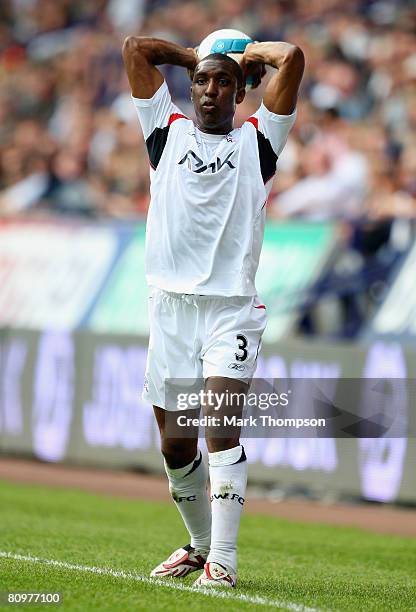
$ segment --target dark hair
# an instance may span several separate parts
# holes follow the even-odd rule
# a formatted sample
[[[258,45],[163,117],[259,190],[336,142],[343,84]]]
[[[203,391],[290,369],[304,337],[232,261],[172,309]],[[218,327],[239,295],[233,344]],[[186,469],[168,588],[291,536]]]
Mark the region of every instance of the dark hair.
[[[212,60],[221,61],[228,64],[232,69],[232,71],[237,81],[237,88],[245,87],[245,79],[241,68],[238,62],[224,54],[218,53],[213,53],[203,58],[200,62],[207,60]]]

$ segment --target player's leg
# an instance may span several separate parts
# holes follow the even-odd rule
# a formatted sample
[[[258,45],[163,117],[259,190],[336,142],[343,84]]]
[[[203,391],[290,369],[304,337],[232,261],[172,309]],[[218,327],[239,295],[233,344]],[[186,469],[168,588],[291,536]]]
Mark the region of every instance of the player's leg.
[[[190,535],[190,543],[174,552],[169,558],[154,569],[150,575],[159,577],[172,576],[181,577],[202,567],[209,551],[211,522],[210,504],[207,492],[208,473],[197,447],[197,431],[186,427],[186,433],[172,431],[169,427],[169,418],[178,414],[178,406],[175,400],[176,381],[183,378],[192,379],[202,375],[198,370],[198,363],[193,358],[192,348],[194,343],[196,324],[195,316],[196,310],[178,297],[159,291],[154,291],[150,302],[150,336],[144,398],[152,402],[161,437],[161,446],[170,492]],[[185,416],[195,416],[195,410],[180,412]]]
[[[164,464],[169,483],[169,491],[190,536],[190,543],[176,550],[150,573],[153,577],[183,577],[192,572],[203,568],[209,552],[211,535],[211,510],[207,491],[208,473],[198,446],[197,429],[195,437],[171,438],[168,434],[166,426],[166,411],[158,407],[154,407],[154,411],[159,428],[161,439],[161,449],[164,459]],[[184,411],[183,415],[195,417],[195,410]]]
[[[266,324],[265,309],[256,296],[251,297],[213,299],[206,311],[206,326],[207,334],[203,349],[203,369],[205,381],[205,395],[204,410],[205,414],[218,417],[221,427],[211,427],[206,429],[206,437],[209,454],[209,469],[211,485],[211,500],[212,522],[211,548],[205,568],[196,585],[217,585],[234,586],[236,581],[237,565],[237,539],[247,483],[247,462],[244,450],[239,441],[240,431],[238,424],[224,426],[223,416],[233,416],[238,420],[241,416],[250,382],[255,372],[262,333]],[[226,398],[220,405],[215,406],[215,398]],[[214,405],[210,404],[209,391],[214,399]]]
[[[191,537],[191,545],[196,549],[207,552],[210,547],[211,517],[210,506],[207,492],[208,474],[201,452],[198,448],[198,427],[187,426],[187,437],[179,438],[172,438],[166,430],[166,411],[154,406],[155,414],[159,427],[161,439],[161,450],[164,457],[165,468],[168,476],[171,495],[180,512]],[[180,416],[195,418],[199,411],[191,410],[184,410]]]
[[[211,583],[213,578],[217,583],[235,587],[237,570],[237,540],[247,481],[247,462],[244,450],[239,441],[240,429],[239,425],[216,426],[206,427],[206,439],[209,456],[209,471],[211,487],[211,503],[212,521],[211,546],[204,572],[196,583],[203,586]],[[241,419],[243,400],[248,388],[247,384],[239,380],[220,377],[209,377],[205,383],[206,398],[233,398],[221,403],[219,410],[216,402],[205,402],[203,409],[206,416],[219,418],[223,423],[223,415]]]

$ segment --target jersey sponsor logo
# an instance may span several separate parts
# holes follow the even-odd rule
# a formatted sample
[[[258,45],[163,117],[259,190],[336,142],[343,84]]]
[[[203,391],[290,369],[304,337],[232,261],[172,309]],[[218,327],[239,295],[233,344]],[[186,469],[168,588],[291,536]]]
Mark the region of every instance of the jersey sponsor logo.
[[[223,493],[220,493],[211,495],[211,502],[215,500],[215,499],[220,500],[218,499],[224,500],[228,499],[232,501],[236,501],[241,505],[243,505],[245,500],[243,497],[239,496],[239,494],[235,493],[231,495],[227,492]]]
[[[226,165],[232,170],[236,168],[230,160],[231,156],[234,154],[235,150],[231,151],[223,161],[218,156],[215,161],[205,165],[203,161],[193,150],[189,149],[183,157],[177,164],[180,165],[187,163],[189,169],[196,173],[202,173],[210,170],[212,174],[218,172],[222,167]]]

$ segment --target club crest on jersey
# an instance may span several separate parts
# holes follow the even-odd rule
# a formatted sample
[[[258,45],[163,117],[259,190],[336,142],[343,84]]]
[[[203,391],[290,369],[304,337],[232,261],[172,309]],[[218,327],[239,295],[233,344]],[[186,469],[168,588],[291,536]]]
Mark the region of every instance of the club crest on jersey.
[[[204,164],[203,160],[192,150],[190,149],[177,164],[181,165],[187,163],[189,169],[196,173],[202,173],[206,171],[213,173],[218,172],[223,166],[227,165],[231,170],[236,168],[230,160],[231,157],[236,150],[231,151],[223,161],[218,156],[215,162],[211,162],[210,164]]]

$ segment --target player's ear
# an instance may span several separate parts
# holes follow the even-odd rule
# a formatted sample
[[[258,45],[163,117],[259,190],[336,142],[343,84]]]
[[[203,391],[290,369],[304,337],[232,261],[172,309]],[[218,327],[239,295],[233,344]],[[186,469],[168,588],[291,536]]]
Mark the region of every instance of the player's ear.
[[[192,102],[193,100],[193,89],[191,84],[190,89],[190,98]]]
[[[242,87],[237,90],[236,99],[236,104],[240,104],[244,99],[246,94],[246,91],[244,87]]]

